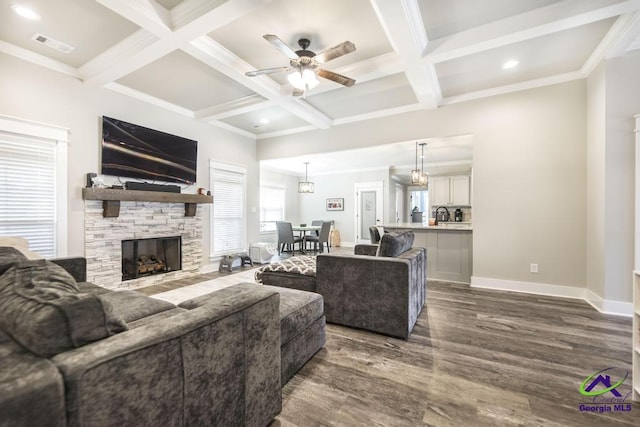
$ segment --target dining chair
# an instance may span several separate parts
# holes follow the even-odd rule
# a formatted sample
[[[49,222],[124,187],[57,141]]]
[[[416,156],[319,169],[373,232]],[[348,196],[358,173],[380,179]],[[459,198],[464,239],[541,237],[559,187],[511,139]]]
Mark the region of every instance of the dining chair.
[[[311,226],[322,226],[322,225],[324,221],[322,220],[312,220],[311,222]],[[318,230],[316,230],[309,234],[319,236],[320,231]],[[305,243],[305,250],[306,248],[306,241]],[[307,239],[306,239],[307,241],[309,240]]]
[[[317,236],[312,234],[306,237],[306,242],[314,242],[314,250],[317,250],[318,244],[320,244],[320,252],[324,252],[324,245],[326,242],[327,251],[330,252],[329,238],[331,226],[332,223],[329,221],[322,221],[321,228]]]
[[[297,242],[300,246],[300,252],[303,253],[303,247],[304,239],[301,237],[294,236],[291,222],[277,221],[276,223],[278,239],[278,255],[285,251],[285,247],[293,254],[295,254],[295,245]]]
[[[379,229],[375,226],[370,226],[369,228],[371,244],[377,244],[380,242],[381,238],[379,231]]]

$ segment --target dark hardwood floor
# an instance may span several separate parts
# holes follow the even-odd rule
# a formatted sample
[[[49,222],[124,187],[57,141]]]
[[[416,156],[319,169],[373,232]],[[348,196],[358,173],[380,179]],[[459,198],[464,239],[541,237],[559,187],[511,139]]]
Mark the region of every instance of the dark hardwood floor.
[[[427,303],[409,340],[405,341],[335,325],[327,325],[327,344],[283,389],[283,411],[270,426],[575,426],[640,425],[640,405],[634,404],[631,412],[586,413],[579,410],[580,403],[590,401],[579,393],[579,386],[586,377],[605,368],[615,367],[617,372],[629,371],[629,378],[617,389],[623,396],[631,390],[631,319],[599,313],[584,301],[478,289],[442,282],[429,282]]]
[[[409,340],[405,341],[354,329],[328,324],[326,345],[283,389],[283,410],[270,427],[305,426],[640,426],[640,405],[634,403],[630,412],[580,412],[580,404],[591,401],[579,393],[580,385],[589,375],[612,366],[612,383],[627,371],[630,377],[617,390],[625,397],[631,390],[631,319],[599,313],[584,301],[472,288],[465,285],[429,281],[427,302]],[[141,289],[148,295],[230,274],[214,272],[192,278]],[[352,248],[334,248],[332,252],[351,252]]]

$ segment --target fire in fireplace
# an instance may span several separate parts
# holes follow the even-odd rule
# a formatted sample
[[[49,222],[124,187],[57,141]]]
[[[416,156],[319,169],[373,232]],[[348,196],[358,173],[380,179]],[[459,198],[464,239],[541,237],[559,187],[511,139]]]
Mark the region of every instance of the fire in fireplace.
[[[182,249],[181,235],[171,237],[124,240],[121,243],[122,255],[122,281],[129,280],[153,274],[159,274],[182,269],[181,255]]]

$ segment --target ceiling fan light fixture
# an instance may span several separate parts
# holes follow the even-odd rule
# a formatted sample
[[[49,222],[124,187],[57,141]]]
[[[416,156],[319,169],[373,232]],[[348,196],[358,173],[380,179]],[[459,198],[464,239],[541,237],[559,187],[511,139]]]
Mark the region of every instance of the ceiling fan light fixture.
[[[319,80],[317,79],[316,74],[312,69],[307,68],[303,71],[302,76],[302,80],[306,85],[308,89],[312,89],[318,85],[319,84]]]
[[[302,75],[300,71],[296,70],[291,73],[287,76],[287,78],[290,84],[294,87],[298,89],[304,89],[304,83],[302,79]]]

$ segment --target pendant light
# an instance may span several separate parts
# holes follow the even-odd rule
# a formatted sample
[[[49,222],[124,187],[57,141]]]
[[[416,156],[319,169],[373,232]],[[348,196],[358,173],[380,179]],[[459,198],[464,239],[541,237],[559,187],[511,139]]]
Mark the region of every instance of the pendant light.
[[[417,185],[419,185],[422,172],[418,167],[418,143],[416,140],[415,147],[415,169],[411,171],[411,183]]]
[[[301,193],[314,193],[314,183],[308,181],[308,166],[309,162],[305,162],[305,181],[303,182],[299,182],[298,185],[298,192]]]
[[[422,143],[420,144],[421,148],[421,166],[418,185],[423,186],[427,187],[428,185],[428,176],[424,171],[424,147],[427,143]]]

